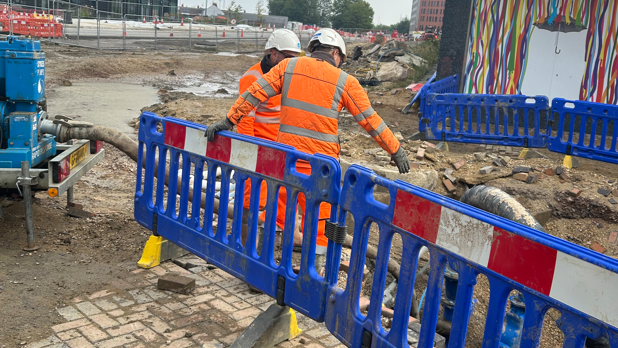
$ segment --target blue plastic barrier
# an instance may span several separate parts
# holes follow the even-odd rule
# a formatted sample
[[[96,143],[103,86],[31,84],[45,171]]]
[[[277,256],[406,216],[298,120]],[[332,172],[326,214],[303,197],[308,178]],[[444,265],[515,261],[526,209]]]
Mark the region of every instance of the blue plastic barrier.
[[[548,149],[552,151],[602,161],[618,164],[617,140],[618,136],[618,106],[581,101],[575,101],[556,98],[552,102],[553,121],[551,125]]]
[[[344,224],[346,212],[351,213],[355,221],[354,240],[351,254],[350,267],[345,290],[332,285],[325,320],[328,329],[348,347],[408,347],[407,334],[418,254],[423,245],[430,250],[430,271],[418,347],[432,347],[439,313],[444,273],[447,264],[458,273],[459,278],[452,325],[448,347],[465,347],[466,337],[474,288],[478,274],[486,275],[490,284],[490,297],[482,347],[498,347],[503,329],[507,299],[512,289],[522,293],[525,303],[525,317],[521,334],[521,347],[537,347],[541,336],[544,316],[548,309],[555,308],[562,313],[557,325],[564,333],[565,347],[583,347],[585,338],[608,337],[611,347],[618,347],[618,303],[616,297],[618,286],[618,261],[584,248],[404,182],[384,179],[364,167],[353,165],[346,171],[341,194],[339,220]],[[381,314],[382,301],[392,240],[396,234],[401,237],[403,251],[392,324],[389,331],[382,327]],[[379,227],[379,245],[370,301],[366,316],[358,308],[370,226],[373,222]],[[386,187],[391,195],[390,204],[386,205],[374,200],[371,193],[376,185]],[[336,275],[330,274],[329,282],[336,282]],[[337,265],[339,260],[336,256],[332,261]]]
[[[425,111],[423,115],[424,121],[429,123],[426,132],[426,138],[435,140],[531,147],[546,147],[548,136],[545,128],[541,128],[541,117],[549,114],[549,103],[547,98],[542,96],[532,97],[517,95],[476,95],[451,93],[445,94],[427,93]]]
[[[327,282],[316,273],[314,265],[319,203],[324,202],[331,203],[336,212],[340,189],[341,168],[334,158],[321,155],[312,156],[298,151],[291,147],[229,132],[218,133],[213,143],[207,142],[204,136],[205,126],[173,118],[161,118],[146,111],[140,116],[139,139],[139,164],[146,158],[145,170],[138,166],[135,202],[135,218],[140,224],[204,259],[265,293],[316,320],[323,320],[326,304]],[[276,208],[280,186],[287,191],[287,202],[295,202],[299,193],[304,193],[306,201],[305,224],[300,273],[295,275],[292,266],[293,231],[295,220],[295,204],[287,204],[280,265],[274,261]],[[262,181],[267,181],[268,193],[262,249],[256,247],[260,186]],[[249,230],[246,245],[241,244],[241,229],[245,180],[249,178],[252,182],[250,207],[248,217]],[[218,222],[213,221],[216,176],[218,167],[221,173],[221,190]],[[236,187],[233,219],[228,229],[229,186],[233,170]],[[310,177],[296,172],[297,160],[308,161],[312,168]],[[207,179],[206,193],[202,193],[202,179]],[[199,209],[203,194],[205,198],[205,208]],[[168,187],[164,185],[167,170],[169,174]],[[193,188],[190,192],[190,175],[193,175]],[[182,178],[177,176],[182,168]],[[202,177],[207,169],[207,178]],[[188,199],[191,191],[194,198]],[[218,224],[215,232],[213,223]]]
[[[420,96],[419,131],[421,132],[426,131],[426,121],[422,121],[425,117],[426,107],[426,98],[428,93],[455,93],[458,91],[459,81],[459,75],[454,75],[438,81],[434,81],[437,73],[434,73],[431,78],[427,82],[427,84],[422,87],[417,96]]]

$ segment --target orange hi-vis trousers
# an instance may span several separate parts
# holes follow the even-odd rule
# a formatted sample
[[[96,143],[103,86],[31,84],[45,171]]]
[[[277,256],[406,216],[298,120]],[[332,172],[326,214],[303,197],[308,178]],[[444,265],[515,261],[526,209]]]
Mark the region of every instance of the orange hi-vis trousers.
[[[328,244],[328,240],[325,236],[325,223],[330,217],[331,204],[322,202],[319,207],[317,246],[322,247],[317,250],[317,254],[323,254]],[[279,193],[276,218],[276,223],[279,228],[284,229],[287,200],[287,193],[285,188],[281,186]],[[304,231],[306,204],[305,196],[302,193],[298,195],[297,202],[297,206],[301,209],[303,213],[301,225],[301,231]],[[297,163],[297,172],[307,175],[311,175],[311,168],[299,167]],[[265,221],[265,210],[260,216],[261,221]]]

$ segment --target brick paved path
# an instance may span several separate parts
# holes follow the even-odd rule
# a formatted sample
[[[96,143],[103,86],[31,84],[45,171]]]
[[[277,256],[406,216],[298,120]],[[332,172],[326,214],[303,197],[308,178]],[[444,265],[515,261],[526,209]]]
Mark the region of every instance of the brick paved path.
[[[134,348],[148,348],[229,347],[257,315],[276,302],[269,296],[250,290],[247,284],[218,269],[209,270],[205,265],[192,268],[188,271],[171,262],[166,262],[150,270],[137,269],[132,272],[143,277],[143,281],[133,288],[122,290],[105,290],[75,298],[70,306],[56,309],[67,322],[50,327],[54,334],[47,339],[29,345],[30,348],[111,348],[115,347]],[[329,347],[343,348],[344,346],[322,325],[297,312],[298,323],[303,333],[293,340],[281,343],[278,347],[306,347],[310,348]],[[196,279],[196,289],[189,296],[156,289],[157,278],[167,273],[182,275]]]

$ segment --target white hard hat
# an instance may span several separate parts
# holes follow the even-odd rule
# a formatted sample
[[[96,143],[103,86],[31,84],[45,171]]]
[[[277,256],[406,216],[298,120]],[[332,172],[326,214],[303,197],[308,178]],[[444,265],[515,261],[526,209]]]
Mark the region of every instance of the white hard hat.
[[[276,29],[270,36],[266,44],[265,49],[267,50],[273,48],[277,49],[279,51],[288,51],[300,53],[301,51],[301,45],[299,40],[296,34],[290,30],[286,29]]]
[[[324,45],[333,47],[338,48],[341,53],[346,57],[346,46],[344,40],[335,30],[328,28],[323,28],[316,32],[312,37],[309,43],[307,50],[310,54],[313,50],[313,47],[318,43]]]

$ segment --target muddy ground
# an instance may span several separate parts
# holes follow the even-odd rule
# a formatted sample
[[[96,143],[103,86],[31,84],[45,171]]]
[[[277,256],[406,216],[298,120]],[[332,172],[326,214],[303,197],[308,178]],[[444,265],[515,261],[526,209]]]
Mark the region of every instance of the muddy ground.
[[[13,347],[37,341],[50,335],[50,326],[64,321],[55,310],[77,296],[110,287],[121,291],[133,283],[132,271],[150,232],[134,222],[132,210],[135,181],[135,164],[118,150],[106,145],[106,156],[104,161],[87,174],[76,186],[75,201],[96,215],[90,219],[79,219],[66,216],[65,198],[49,198],[45,192],[36,193],[34,208],[38,251],[31,253],[24,252],[25,234],[22,203],[15,197],[0,198],[4,216],[0,221],[0,301],[3,313],[0,317],[0,347]],[[580,167],[566,171],[568,177],[563,183],[557,175],[540,178],[536,184],[527,184],[513,179],[509,174],[514,165],[523,165],[544,170],[559,166],[563,157],[544,151],[539,151],[548,158],[525,160],[517,159],[516,149],[495,150],[484,147],[451,143],[449,152],[436,151],[429,155],[434,159],[414,158],[422,142],[405,140],[404,145],[412,162],[419,164],[417,170],[436,170],[440,179],[433,191],[457,199],[467,188],[463,182],[488,184],[501,188],[514,197],[533,213],[549,211],[550,218],[544,225],[548,233],[588,248],[595,242],[606,249],[605,254],[612,257],[618,256],[618,245],[608,243],[609,232],[618,230],[616,207],[596,191],[599,187],[615,189],[618,166],[580,159]],[[77,82],[110,82],[140,84],[156,87],[161,103],[143,106],[142,110],[208,124],[223,117],[234,101],[234,84],[238,77],[259,59],[255,56],[240,55],[235,56],[165,50],[157,52],[128,52],[100,51],[44,45],[47,57],[47,89],[50,99],[56,89]],[[409,102],[411,94],[397,85],[384,85],[368,89],[374,108],[391,128],[406,138],[417,131],[418,119],[416,114],[402,115],[399,110]],[[341,129],[345,161],[393,169],[364,151],[378,147],[351,118],[343,118]],[[469,329],[468,347],[480,347],[489,287],[486,279],[481,279],[474,292],[478,301]],[[466,159],[467,164],[453,174],[458,178],[457,191],[449,195],[442,183],[442,172],[460,159]],[[542,339],[542,347],[560,346],[561,332],[550,322],[560,316],[553,312],[546,317],[547,326]],[[473,153],[488,153],[504,157],[508,164],[495,173],[485,176],[478,174],[480,168],[491,164],[491,158]],[[224,89],[202,96],[176,90],[180,88],[197,88],[207,81],[216,81]],[[402,251],[400,243],[394,242],[391,258],[400,259]],[[575,188],[582,190],[581,197],[570,199],[566,192]],[[370,296],[372,279],[370,273],[364,291],[364,296]],[[424,275],[416,286],[416,292],[422,292],[427,279]],[[377,245],[377,230],[370,236],[370,244]],[[372,261],[368,261],[369,270],[373,269]]]

